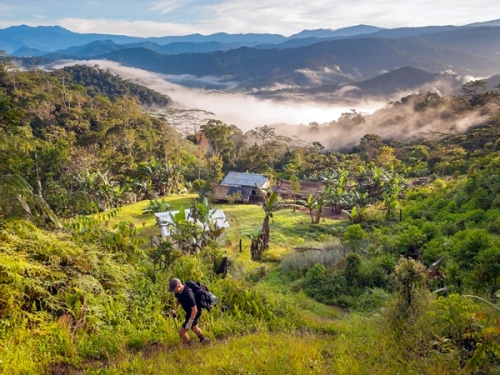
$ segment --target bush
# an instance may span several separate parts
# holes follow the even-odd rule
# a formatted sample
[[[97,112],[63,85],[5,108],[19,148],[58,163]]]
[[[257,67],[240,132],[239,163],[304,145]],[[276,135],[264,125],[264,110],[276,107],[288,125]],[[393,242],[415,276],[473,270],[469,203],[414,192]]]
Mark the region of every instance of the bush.
[[[179,278],[183,283],[187,280],[199,281],[203,278],[204,274],[202,264],[200,260],[197,256],[182,256],[175,262],[172,268],[172,272],[175,278]]]
[[[426,288],[426,278],[427,276],[425,266],[418,262],[412,259],[401,258],[394,270],[395,286],[399,294],[399,304],[401,312],[404,316],[409,316],[414,314],[417,309],[415,302],[419,293],[419,290]]]
[[[287,254],[283,259],[281,263],[283,272],[303,271],[312,267],[316,264],[320,264],[326,267],[333,267],[341,258],[341,254],[338,248],[334,250],[314,250],[298,253]]]
[[[460,266],[465,269],[473,269],[477,261],[475,258],[480,251],[487,249],[492,245],[492,238],[485,229],[469,229],[456,233],[451,240],[451,252],[454,258]]]
[[[359,252],[365,248],[367,244],[366,242],[367,234],[359,224],[352,224],[347,227],[341,239],[344,246],[350,250]]]

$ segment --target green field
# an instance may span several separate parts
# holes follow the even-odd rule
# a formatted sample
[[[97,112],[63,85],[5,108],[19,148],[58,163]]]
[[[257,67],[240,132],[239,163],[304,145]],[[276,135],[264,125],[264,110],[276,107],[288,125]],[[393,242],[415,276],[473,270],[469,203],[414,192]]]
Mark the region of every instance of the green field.
[[[310,216],[303,211],[282,210],[274,213],[274,217],[271,221],[271,244],[267,256],[278,261],[282,255],[292,251],[294,247],[303,246],[317,247],[334,235],[333,226],[340,221],[324,218],[319,224],[311,224]],[[211,208],[223,209],[230,227],[226,231],[225,240],[222,244],[222,248],[235,255],[239,254],[239,242],[242,241],[242,249],[248,256],[249,252],[250,241],[244,233],[253,231],[261,225],[265,214],[259,205],[233,204],[215,204]],[[160,232],[153,213],[143,214],[143,209],[148,205],[150,201],[142,201],[134,204],[122,207],[114,217],[108,221],[111,228],[120,221],[128,221],[134,224],[139,232],[138,236],[148,245],[150,236],[159,236]],[[171,206],[171,210],[177,210],[182,207],[187,208],[192,204],[192,200],[198,196],[194,194],[186,194],[186,195],[163,197]]]

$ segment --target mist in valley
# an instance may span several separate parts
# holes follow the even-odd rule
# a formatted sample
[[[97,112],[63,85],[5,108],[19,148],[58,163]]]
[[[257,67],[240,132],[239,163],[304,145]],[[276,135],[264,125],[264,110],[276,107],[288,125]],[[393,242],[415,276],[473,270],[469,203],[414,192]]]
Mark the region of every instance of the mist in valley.
[[[485,112],[469,113],[465,117],[456,118],[448,102],[440,99],[438,104],[431,105],[424,111],[415,111],[415,103],[401,104],[400,99],[413,93],[409,92],[401,92],[391,97],[362,99],[347,98],[343,101],[341,93],[337,93],[335,101],[330,103],[305,97],[281,96],[277,99],[269,98],[263,99],[247,94],[229,91],[236,83],[225,78],[215,77],[169,76],[121,65],[115,62],[100,60],[82,62],[91,66],[96,65],[133,82],[170,96],[173,102],[171,107],[185,110],[196,109],[214,113],[207,118],[213,118],[230,125],[235,125],[245,132],[265,125],[274,127],[277,134],[288,136],[298,143],[320,142],[327,150],[340,150],[357,146],[361,137],[366,134],[377,134],[383,139],[400,139],[432,132],[453,133],[460,133],[487,120],[489,114]],[[427,85],[422,89],[437,93],[439,97],[452,94],[454,89],[447,80],[439,81]],[[218,87],[219,89],[187,87],[180,83],[187,83],[192,87],[193,83],[205,87]],[[55,68],[83,63],[79,62],[61,62]],[[456,79],[466,81],[470,77],[458,77]],[[420,100],[412,97],[409,101]]]

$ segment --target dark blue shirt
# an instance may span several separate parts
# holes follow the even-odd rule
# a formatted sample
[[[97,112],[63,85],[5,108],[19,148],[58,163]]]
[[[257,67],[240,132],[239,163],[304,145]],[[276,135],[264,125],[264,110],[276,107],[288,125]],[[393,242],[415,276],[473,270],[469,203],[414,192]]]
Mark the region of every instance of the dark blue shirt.
[[[175,296],[184,310],[188,316],[190,316],[192,309],[193,306],[196,306],[195,297],[193,292],[189,287],[185,286],[182,292],[178,294],[179,293],[175,293]]]

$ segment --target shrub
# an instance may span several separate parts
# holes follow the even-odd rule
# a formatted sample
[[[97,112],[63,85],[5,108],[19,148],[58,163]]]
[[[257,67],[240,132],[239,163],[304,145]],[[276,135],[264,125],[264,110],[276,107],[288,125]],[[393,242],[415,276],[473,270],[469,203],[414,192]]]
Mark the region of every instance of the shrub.
[[[477,261],[474,257],[482,250],[488,249],[492,244],[492,238],[485,229],[467,229],[456,234],[452,237],[451,244],[451,252],[454,258],[461,267],[465,269],[473,269]]]
[[[487,229],[491,232],[498,234],[500,234],[500,209],[496,208],[495,209],[491,209],[487,211],[486,210],[484,221],[486,224]]]
[[[365,259],[362,263],[359,272],[358,278],[358,283],[365,288],[385,288],[391,291],[393,282],[390,276],[396,263],[393,258],[387,255],[382,255],[372,259]]]
[[[199,281],[203,278],[204,274],[201,261],[197,256],[181,256],[174,264],[172,270],[174,277],[178,278],[183,282],[187,280]]]
[[[431,329],[435,337],[441,338],[438,342],[440,347],[449,340],[458,349],[462,363],[464,373],[485,374],[490,372],[500,360],[500,347],[498,343],[500,339],[500,334],[498,328],[498,311],[485,306],[489,305],[477,305],[471,298],[476,296],[463,296],[452,294],[447,297],[441,297],[430,304],[428,312],[424,315],[424,319]]]
[[[394,270],[395,286],[399,294],[399,302],[397,306],[402,318],[406,318],[415,314],[421,306],[416,303],[420,296],[420,291],[426,289],[426,276],[427,276],[425,268],[422,264],[412,259],[401,258]]]
[[[477,264],[473,271],[472,280],[474,281],[475,291],[486,290],[492,297],[500,288],[500,241],[497,240],[496,245],[486,249],[481,250],[476,257]]]
[[[425,264],[428,265],[432,264],[437,258],[444,255],[447,251],[447,241],[445,237],[438,237],[432,239],[424,245],[424,249],[422,254]]]
[[[353,250],[362,246],[363,241],[367,236],[366,232],[363,229],[359,224],[348,225],[342,237],[342,243],[346,246]]]
[[[463,214],[463,217],[465,222],[465,226],[467,229],[471,229],[479,226],[482,227],[481,223],[485,218],[485,211],[482,209],[474,209]]]

